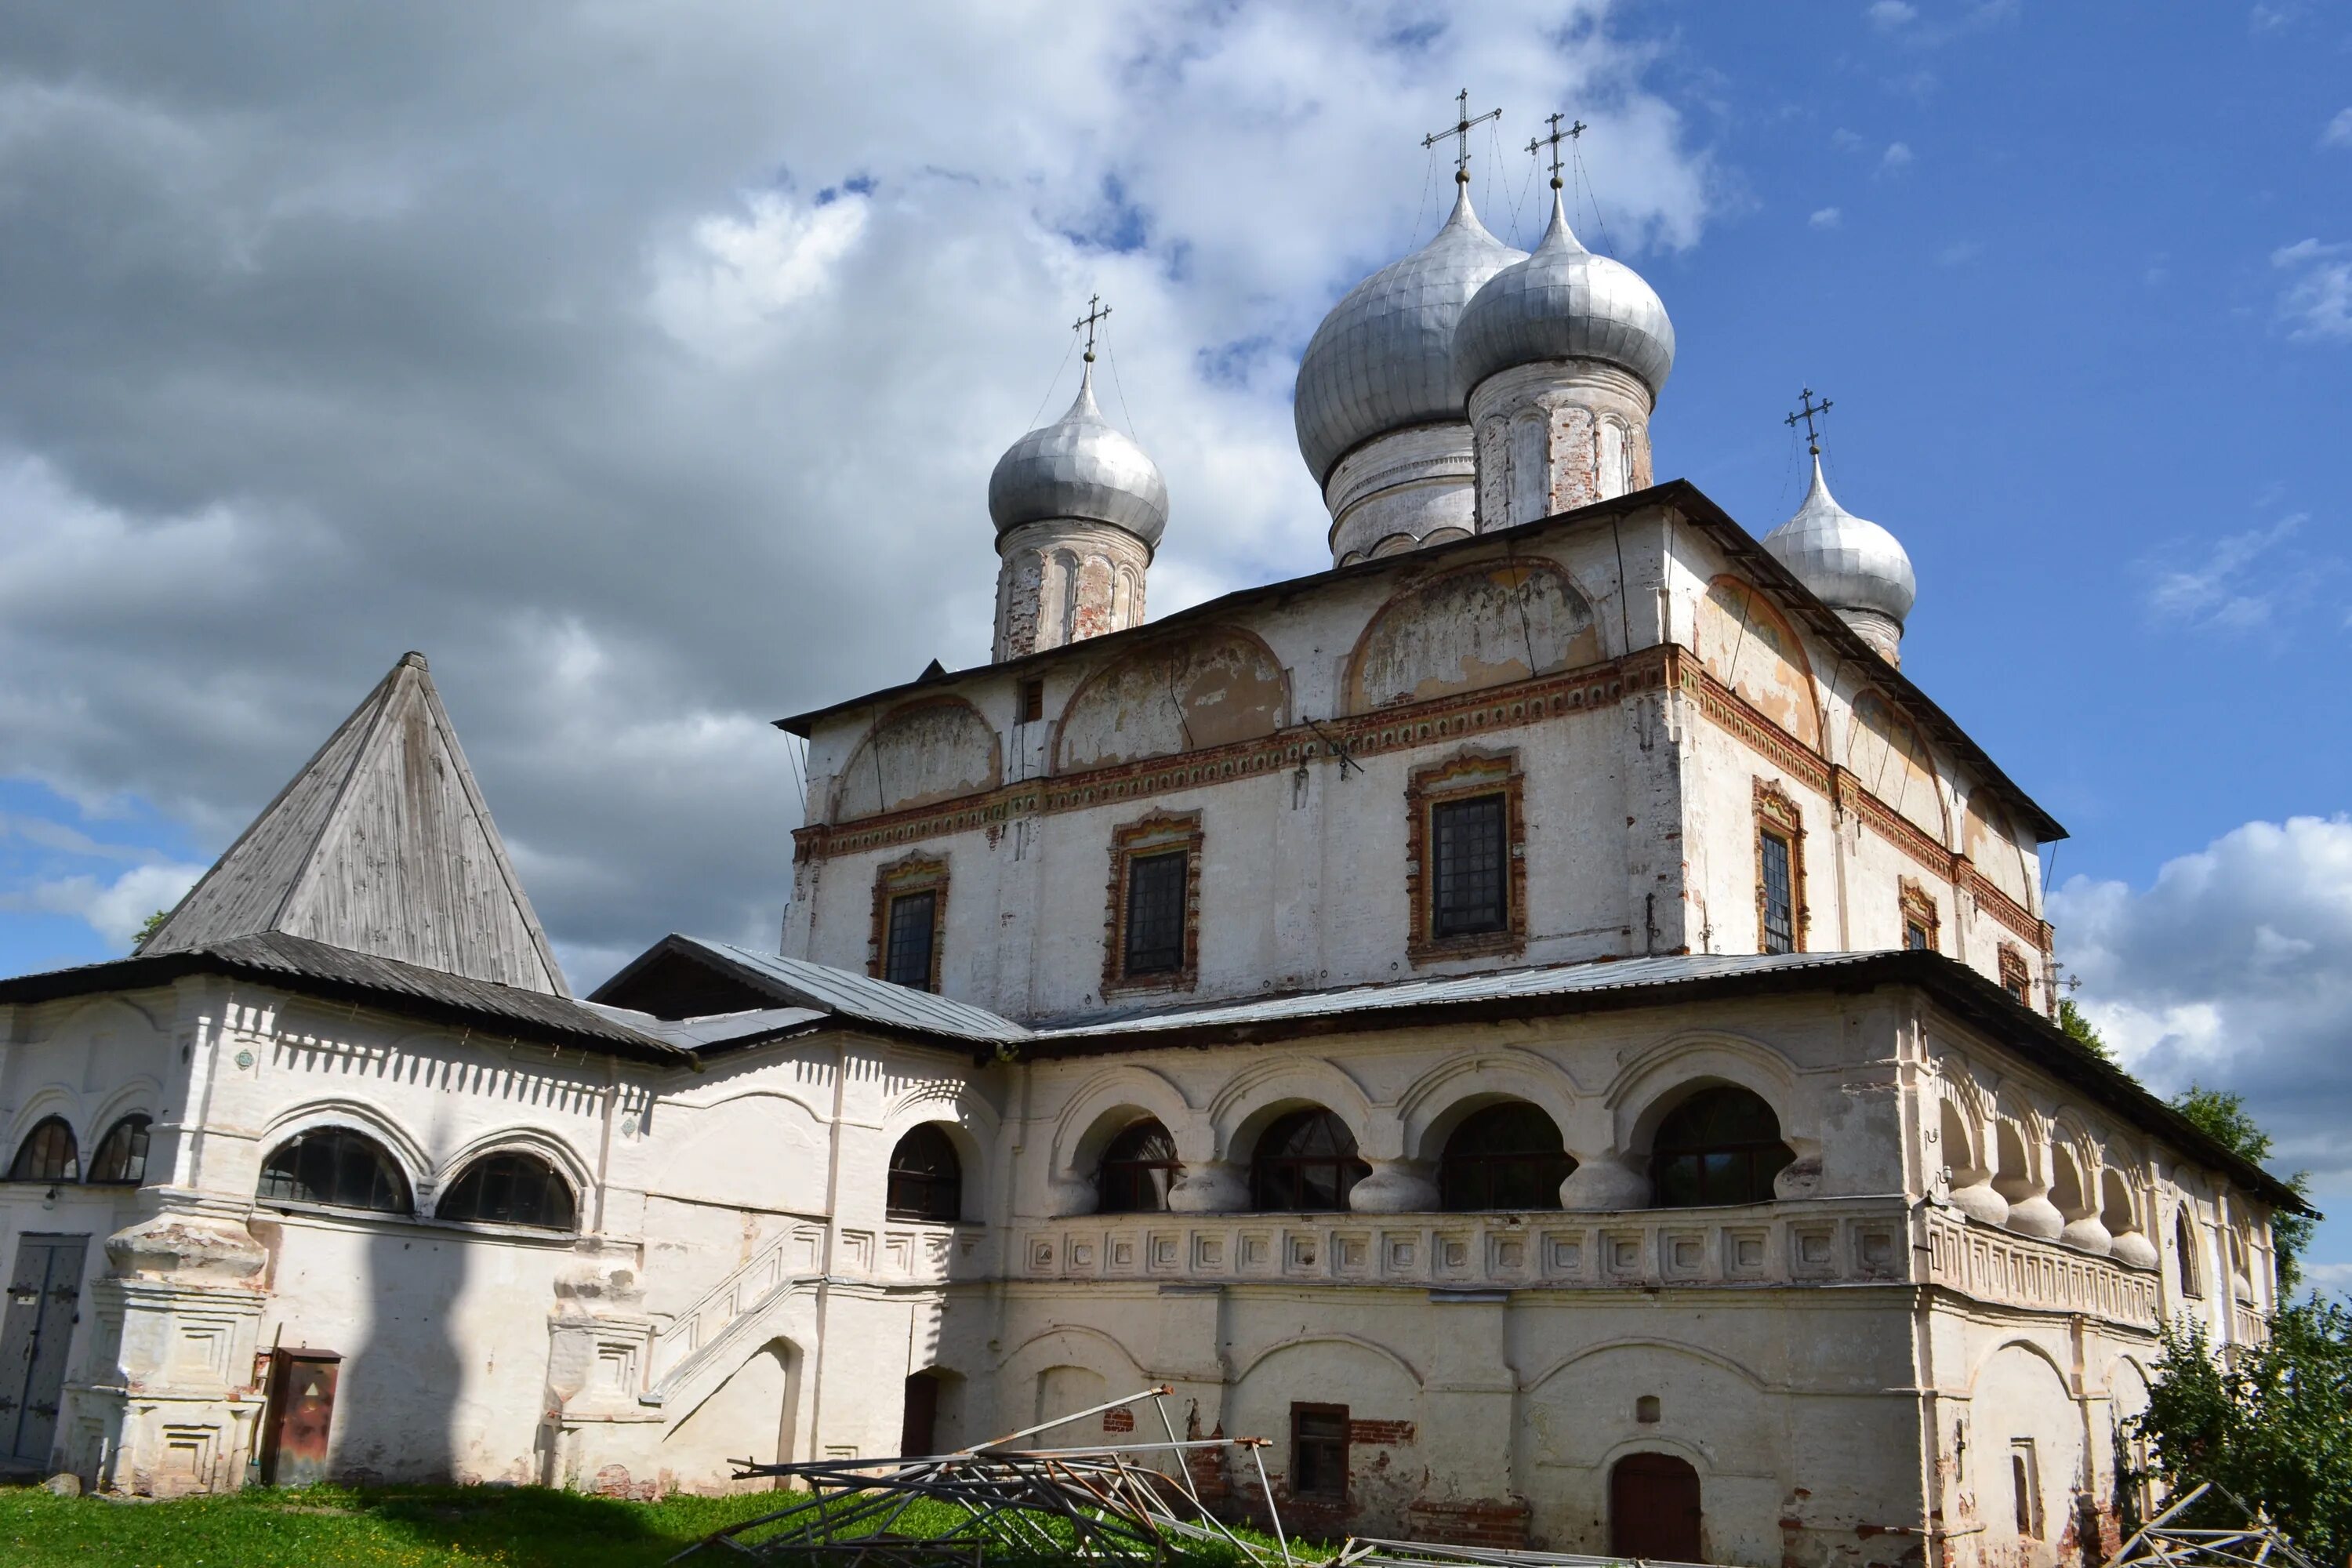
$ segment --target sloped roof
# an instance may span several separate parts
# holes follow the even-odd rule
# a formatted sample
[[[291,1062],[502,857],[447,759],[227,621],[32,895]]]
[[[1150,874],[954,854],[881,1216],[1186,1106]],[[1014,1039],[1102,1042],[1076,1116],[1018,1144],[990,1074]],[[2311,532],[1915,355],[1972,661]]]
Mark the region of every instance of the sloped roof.
[[[275,932],[482,982],[567,998],[572,994],[501,841],[420,653],[404,657],[141,946],[142,957],[205,951],[234,939]]]
[[[826,965],[753,951],[731,944],[673,933],[614,975],[591,994],[592,1003],[629,1006],[641,989],[639,983],[660,965],[682,959],[701,964],[741,982],[749,990],[779,1004],[816,1008],[835,1016],[968,1045],[1011,1043],[1029,1038],[1032,1032],[983,1008]]]

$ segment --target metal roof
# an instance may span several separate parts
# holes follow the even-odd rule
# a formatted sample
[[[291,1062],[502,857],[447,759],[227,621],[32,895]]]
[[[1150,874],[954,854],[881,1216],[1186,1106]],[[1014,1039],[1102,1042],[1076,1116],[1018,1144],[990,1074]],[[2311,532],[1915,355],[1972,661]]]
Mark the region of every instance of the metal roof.
[[[1030,1037],[1030,1031],[983,1008],[827,965],[750,950],[731,944],[673,933],[656,948],[685,949],[787,1003],[874,1025],[976,1044],[1013,1043]],[[601,996],[629,971],[625,970],[598,991]]]
[[[824,1010],[793,1006],[760,1009],[678,1019],[664,1019],[638,1011],[591,1002],[581,1004],[624,1026],[655,1037],[690,1052],[746,1046],[807,1031],[834,1016]]]
[[[479,980],[275,931],[228,938],[196,947],[0,980],[0,1003],[30,1003],[164,984],[185,974],[212,973],[262,980],[294,991],[370,1005],[414,1016],[462,1024],[541,1043],[574,1045],[668,1062],[691,1061],[691,1053],[624,1019],[567,997]]]

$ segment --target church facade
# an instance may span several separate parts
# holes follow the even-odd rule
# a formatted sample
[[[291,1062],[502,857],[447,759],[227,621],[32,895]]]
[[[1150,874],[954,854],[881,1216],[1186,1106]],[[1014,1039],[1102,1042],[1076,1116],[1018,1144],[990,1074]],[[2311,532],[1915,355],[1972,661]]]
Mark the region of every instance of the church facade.
[[[404,659],[131,959],[0,982],[0,1239],[12,1267],[1,1458],[153,1495],[319,1476],[541,1482],[635,1494],[730,1486],[730,1461],[940,1451],[1164,1382],[1195,1433],[1257,1436],[1292,1527],[1729,1563],[2072,1563],[2117,1520],[2123,1420],[2144,1404],[2159,1321],[2194,1316],[2225,1346],[2256,1339],[2274,1298],[2270,1216],[2299,1200],[2057,1030],[2038,849],[2063,833],[1900,668],[1916,582],[1894,535],[1813,491],[1760,542],[1687,483],[1653,483],[1649,420],[1675,354],[1664,307],[1632,269],[1583,249],[1561,214],[1528,255],[1481,228],[1465,193],[1441,234],[1335,306],[1300,366],[1298,440],[1329,507],[1332,569],[1145,620],[1145,574],[1171,513],[1160,472],[1082,386],[1070,412],[1008,450],[988,489],[1002,562],[993,658],[782,721],[808,742],[807,795],[780,952],[668,936],[584,1000],[570,994],[418,656]],[[1247,1514],[1256,1473],[1200,1478]],[[1132,1430],[1117,1409],[1053,1440]]]

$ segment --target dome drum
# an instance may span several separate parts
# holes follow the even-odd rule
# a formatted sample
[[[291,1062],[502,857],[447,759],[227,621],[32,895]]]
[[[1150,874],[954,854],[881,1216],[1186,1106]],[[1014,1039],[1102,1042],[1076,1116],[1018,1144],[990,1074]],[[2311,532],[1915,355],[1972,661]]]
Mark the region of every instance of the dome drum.
[[[1453,538],[1475,530],[1475,463],[1471,433],[1467,424],[1447,423],[1412,427],[1373,438],[1342,458],[1325,488],[1326,502],[1333,521],[1328,538],[1335,564],[1369,555],[1384,542],[1402,538],[1418,543],[1442,531]]]
[[[1649,427],[1651,392],[1636,376],[1616,365],[1588,360],[1516,366],[1485,379],[1470,399],[1469,413],[1476,441],[1478,526],[1485,531],[1528,522],[1646,488],[1653,482]]]

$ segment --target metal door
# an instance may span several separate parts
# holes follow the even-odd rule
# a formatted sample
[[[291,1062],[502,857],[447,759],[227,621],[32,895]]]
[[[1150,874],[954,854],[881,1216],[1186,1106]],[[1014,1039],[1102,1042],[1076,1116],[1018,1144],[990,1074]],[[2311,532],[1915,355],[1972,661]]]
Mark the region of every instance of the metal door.
[[[46,1467],[50,1463],[73,1328],[76,1323],[82,1268],[89,1237],[86,1235],[26,1234],[20,1238],[8,1287],[5,1321],[0,1321],[0,1458],[21,1466]]]
[[[1617,1461],[1611,1477],[1612,1552],[1619,1556],[1688,1563],[1702,1562],[1700,1480],[1693,1466],[1675,1456],[1636,1452]]]
[[[281,1348],[271,1352],[271,1372],[261,1462],[263,1484],[273,1486],[305,1486],[329,1479],[329,1449],[341,1355],[333,1352]]]

